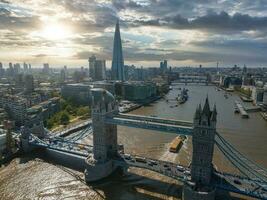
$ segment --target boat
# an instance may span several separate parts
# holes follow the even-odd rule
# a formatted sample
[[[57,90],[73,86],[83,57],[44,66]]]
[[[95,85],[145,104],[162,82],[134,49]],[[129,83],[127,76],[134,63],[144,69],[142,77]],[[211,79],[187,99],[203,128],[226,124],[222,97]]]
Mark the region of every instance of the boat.
[[[180,94],[178,95],[177,100],[179,104],[181,104],[185,103],[188,99],[188,89],[184,89],[186,88],[182,89]]]
[[[182,146],[184,140],[185,139],[180,136],[178,136],[171,142],[170,146],[169,151],[173,153],[177,153]]]
[[[242,96],[239,97],[241,98],[243,102],[253,102],[253,99]]]
[[[236,107],[234,109],[234,113],[240,113],[239,109]]]
[[[231,86],[225,90],[228,92],[234,92],[234,88]]]

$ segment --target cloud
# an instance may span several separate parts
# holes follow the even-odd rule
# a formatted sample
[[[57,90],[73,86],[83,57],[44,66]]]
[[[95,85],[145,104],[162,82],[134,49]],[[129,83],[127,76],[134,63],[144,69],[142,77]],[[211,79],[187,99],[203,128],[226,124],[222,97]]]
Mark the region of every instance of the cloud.
[[[56,59],[59,50],[61,55],[72,55],[71,59],[87,62],[88,57],[92,54],[97,54],[100,59],[110,60],[112,56],[114,26],[118,18],[120,18],[125,60],[130,62],[139,61],[145,61],[150,62],[165,59],[193,62],[213,62],[219,59],[234,62],[239,60],[258,63],[258,62],[267,63],[264,54],[267,50],[266,46],[267,36],[267,5],[265,0],[244,0],[239,2],[228,0],[221,1],[207,0],[94,0],[87,1],[80,0],[0,0],[0,36],[1,50],[11,53],[23,49],[23,53],[35,59],[39,58]],[[49,24],[51,20],[72,28],[73,34],[65,41],[51,41],[46,38],[37,36],[31,33],[40,31],[44,24]]]
[[[267,17],[254,17],[237,13],[232,16],[225,12],[219,13],[211,13],[204,16],[201,16],[194,19],[190,20],[179,15],[172,16],[151,20],[141,20],[133,22],[133,26],[154,26],[167,27],[175,29],[192,29],[207,30],[219,32],[220,31],[227,32],[232,31],[237,32],[235,31],[256,30],[267,30]]]

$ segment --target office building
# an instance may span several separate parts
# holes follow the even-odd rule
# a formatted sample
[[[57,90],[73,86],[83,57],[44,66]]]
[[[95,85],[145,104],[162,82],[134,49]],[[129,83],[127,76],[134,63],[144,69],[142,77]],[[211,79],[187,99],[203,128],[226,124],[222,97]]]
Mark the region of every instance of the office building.
[[[157,92],[157,89],[156,84],[152,83],[138,82],[126,82],[121,85],[121,95],[123,98],[123,99],[131,101],[144,101],[152,97],[156,96]]]
[[[48,63],[44,63],[43,66],[43,73],[46,74],[50,74],[50,70],[49,65]]]
[[[8,95],[0,94],[0,107],[4,108],[7,112],[13,121],[14,119],[16,123],[16,125],[23,125],[26,119],[27,114],[26,109],[27,111],[27,100],[21,97],[13,95]]]
[[[5,74],[5,68],[4,70],[3,65],[0,61],[0,77],[3,77]]]
[[[124,63],[124,61],[122,49],[122,43],[121,39],[120,30],[119,21],[117,21],[115,32],[114,40],[113,53],[112,65],[111,72],[111,76],[112,80],[116,80],[125,81]]]
[[[94,55],[89,58],[89,74],[93,81],[101,81],[106,79],[106,61],[104,60],[97,60],[95,56]]]
[[[251,94],[253,101],[254,104],[263,103],[264,97],[264,92],[265,94],[264,89],[265,88],[256,86],[252,88],[252,96]]]
[[[167,60],[163,60],[165,61],[161,61],[160,64],[160,69],[162,73],[163,73],[167,72],[168,68]]]
[[[33,75],[26,75],[24,76],[25,82],[25,93],[29,94],[33,92],[34,92],[34,80]]]
[[[79,104],[89,105],[91,98],[91,91],[90,93],[91,86],[82,84],[67,84],[63,86],[62,85],[61,91],[61,95],[62,93],[63,98],[72,100],[73,101]]]

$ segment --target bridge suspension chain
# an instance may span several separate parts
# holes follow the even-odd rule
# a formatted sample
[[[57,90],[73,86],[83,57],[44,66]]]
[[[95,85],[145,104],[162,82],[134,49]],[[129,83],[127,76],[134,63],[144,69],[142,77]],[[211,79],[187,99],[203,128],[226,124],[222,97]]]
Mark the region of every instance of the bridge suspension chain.
[[[217,132],[217,135],[228,147],[229,148],[236,154],[239,158],[247,163],[248,163],[248,165],[259,173],[263,176],[267,178],[267,170],[260,166],[256,163],[250,160],[243,155],[235,148],[220,135]]]
[[[267,182],[266,170],[246,158],[237,150],[229,143],[217,133],[215,139],[215,141],[217,145],[224,155],[238,168],[240,172],[249,177],[253,179],[256,179],[265,182]]]

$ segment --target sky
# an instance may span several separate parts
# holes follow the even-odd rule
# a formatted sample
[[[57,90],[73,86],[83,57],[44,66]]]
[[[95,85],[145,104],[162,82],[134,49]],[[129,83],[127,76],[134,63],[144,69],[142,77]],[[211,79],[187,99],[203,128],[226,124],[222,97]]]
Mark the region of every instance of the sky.
[[[5,65],[10,62],[25,62],[30,63],[34,66],[39,66],[48,62],[50,66],[61,67],[65,65],[69,67],[79,67],[88,65],[88,57],[94,54],[100,59],[106,59],[108,68],[112,57],[113,41],[116,21],[120,18],[121,32],[125,63],[148,67],[158,67],[160,60],[167,59],[170,66],[193,66],[214,67],[218,61],[220,66],[229,67],[235,65],[253,67],[267,67],[267,0],[0,0],[0,61]]]

